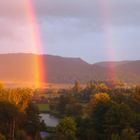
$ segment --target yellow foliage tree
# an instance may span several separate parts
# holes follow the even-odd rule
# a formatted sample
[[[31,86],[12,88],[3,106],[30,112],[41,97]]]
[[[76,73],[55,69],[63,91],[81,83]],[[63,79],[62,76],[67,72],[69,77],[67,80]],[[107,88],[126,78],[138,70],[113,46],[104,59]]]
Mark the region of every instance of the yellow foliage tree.
[[[105,103],[109,102],[110,100],[110,96],[106,93],[98,93],[92,96],[91,97],[90,102],[90,106],[96,106],[96,104],[100,102]]]
[[[97,90],[100,91],[104,91],[108,90],[108,88],[106,84],[102,83],[100,85],[99,83],[96,87]]]
[[[33,93],[31,89],[22,89],[19,88],[15,89],[4,89],[0,90],[0,101],[4,101],[9,102],[14,105],[16,106],[19,111],[20,112],[24,112],[26,108],[27,108],[31,98],[32,94]],[[14,118],[13,119],[11,123],[11,129],[10,134],[11,140],[14,140],[15,135],[16,121],[16,117]]]
[[[3,82],[0,81],[0,90],[3,90],[4,89],[4,85]]]
[[[18,88],[16,89],[3,89],[0,93],[0,100],[5,101],[7,101],[15,105],[19,110],[19,111],[23,112],[27,107],[33,92],[32,91],[31,89],[22,89]]]

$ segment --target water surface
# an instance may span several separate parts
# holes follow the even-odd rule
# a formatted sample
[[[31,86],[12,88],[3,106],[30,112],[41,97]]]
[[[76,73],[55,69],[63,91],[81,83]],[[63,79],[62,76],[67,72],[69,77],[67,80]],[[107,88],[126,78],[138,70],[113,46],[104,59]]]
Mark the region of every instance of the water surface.
[[[45,120],[44,121],[47,126],[53,127],[56,127],[58,124],[59,123],[59,119],[58,118],[53,116],[48,113],[41,113],[40,116],[41,116],[41,120]]]

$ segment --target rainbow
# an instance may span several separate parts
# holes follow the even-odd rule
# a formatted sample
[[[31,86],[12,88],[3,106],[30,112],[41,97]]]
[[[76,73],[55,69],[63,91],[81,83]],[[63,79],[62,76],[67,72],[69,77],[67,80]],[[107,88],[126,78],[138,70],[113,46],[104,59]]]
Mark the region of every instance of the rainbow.
[[[107,53],[108,59],[112,61],[110,65],[110,70],[108,72],[109,78],[108,76],[109,80],[115,80],[113,81],[117,80],[117,75],[115,67],[115,63],[114,62],[116,59],[116,55],[115,51],[116,53],[115,47],[116,49],[116,43],[114,43],[114,36],[113,32],[110,28],[109,26],[111,23],[111,14],[110,16],[111,12],[108,10],[110,9],[108,1],[104,0],[106,1],[102,0],[99,0],[98,3],[100,11],[100,15],[102,19],[101,20],[101,24],[103,28],[104,34],[104,40],[106,41],[104,41]]]
[[[108,58],[109,60],[113,60],[115,61],[115,45],[113,38],[113,33],[111,29],[109,28],[109,24],[111,24],[111,18],[109,8],[109,3],[107,3],[108,1],[99,0],[98,2],[99,8],[101,12],[100,13],[102,18],[101,23],[102,26],[104,31],[104,38],[107,52],[109,57]],[[24,3],[25,11],[27,18],[27,22],[31,25],[30,28],[30,47],[32,47],[33,52],[35,52],[37,54],[42,54],[43,52],[43,50],[41,42],[41,37],[37,22],[35,13],[32,0],[25,0]],[[43,57],[42,59],[41,55],[38,55],[33,58],[34,71],[35,75],[35,86],[37,87],[41,87],[41,85],[43,82],[44,73],[43,62]],[[116,80],[117,78],[117,76],[114,64],[112,63],[111,62],[110,69],[108,72],[109,76],[109,79]]]
[[[43,57],[40,55],[39,54],[42,54],[43,52],[43,50],[41,42],[41,37],[37,22],[35,13],[32,0],[24,0],[24,4],[25,12],[27,20],[27,22],[30,26],[29,31],[30,29],[29,34],[29,43],[32,50],[35,54],[38,54],[38,55],[33,55],[35,56],[31,59],[33,59],[33,70],[34,70],[33,72],[35,76],[34,79],[34,85],[36,88],[40,88],[41,87],[44,80],[44,76]]]

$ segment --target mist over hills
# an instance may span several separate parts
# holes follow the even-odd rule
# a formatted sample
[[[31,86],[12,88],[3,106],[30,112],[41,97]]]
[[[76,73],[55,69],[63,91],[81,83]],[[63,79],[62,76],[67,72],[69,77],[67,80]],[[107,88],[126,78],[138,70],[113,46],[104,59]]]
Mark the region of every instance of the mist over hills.
[[[134,61],[129,61],[109,62],[102,62],[93,64],[89,64],[79,58],[67,58],[58,56],[46,55],[42,55],[41,57],[43,58],[44,62],[44,69],[46,73],[46,75],[44,75],[44,80],[45,78],[47,82],[52,83],[72,83],[76,80],[80,80],[83,84],[91,80],[109,80],[111,79],[110,74],[110,68],[111,68],[115,69],[116,73],[118,79],[129,83],[135,83],[139,84],[140,82],[140,60]],[[16,53],[18,54],[0,54],[0,80],[6,82],[13,81],[33,82],[35,76],[33,62],[33,58],[38,57],[38,55],[32,54]]]

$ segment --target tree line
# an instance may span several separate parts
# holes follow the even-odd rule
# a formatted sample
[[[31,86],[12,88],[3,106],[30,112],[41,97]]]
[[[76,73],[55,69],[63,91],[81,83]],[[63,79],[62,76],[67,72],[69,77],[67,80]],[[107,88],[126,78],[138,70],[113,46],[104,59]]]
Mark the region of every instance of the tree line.
[[[58,98],[53,99],[50,103],[50,107],[52,111],[56,112],[57,114],[63,118],[59,125],[57,126],[56,130],[56,134],[51,135],[47,140],[139,140],[140,138],[140,87],[136,86],[137,87],[124,87],[121,83],[115,87],[111,88],[104,83],[96,83],[89,82],[85,88],[81,88],[80,83],[76,82],[73,88],[65,90],[58,91],[64,93]],[[58,136],[59,133],[59,138]]]

